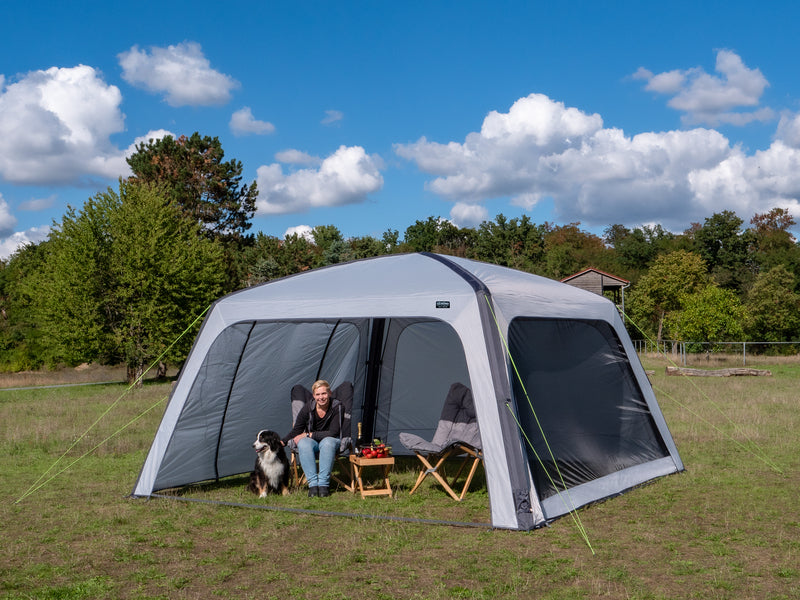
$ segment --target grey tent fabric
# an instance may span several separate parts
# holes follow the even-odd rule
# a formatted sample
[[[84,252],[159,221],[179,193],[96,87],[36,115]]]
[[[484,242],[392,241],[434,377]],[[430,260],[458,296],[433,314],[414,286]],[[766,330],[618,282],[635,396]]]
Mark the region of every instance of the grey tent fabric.
[[[144,498],[158,491],[243,473],[252,469],[251,439],[262,428],[285,432],[291,428],[290,389],[298,383],[326,379],[335,388],[347,380],[353,384],[352,422],[363,422],[365,437],[382,437],[399,453],[408,452],[398,441],[403,431],[433,441],[444,399],[452,382],[461,382],[471,391],[479,431],[492,523],[497,528],[530,530],[585,504],[616,495],[652,479],[683,470],[683,464],[646,375],[615,306],[603,297],[542,277],[469,259],[425,253],[380,256],[316,269],[236,292],[216,301],[210,309],[176,383],[132,494]],[[563,476],[568,494],[548,480],[557,469]],[[553,439],[553,457],[540,451]],[[539,416],[544,434],[535,423]]]
[[[403,446],[410,450],[431,453],[439,453],[452,444],[462,443],[479,450],[481,449],[480,434],[471,391],[463,383],[457,382],[450,387],[436,431],[431,441],[426,440],[417,435],[409,433],[400,433],[399,438]]]

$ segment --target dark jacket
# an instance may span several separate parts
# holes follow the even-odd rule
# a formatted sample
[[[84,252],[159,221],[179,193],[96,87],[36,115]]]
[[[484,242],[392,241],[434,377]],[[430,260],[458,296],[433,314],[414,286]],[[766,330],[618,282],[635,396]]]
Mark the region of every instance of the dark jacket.
[[[303,406],[298,414],[292,429],[282,440],[287,443],[296,436],[305,432],[310,432],[312,439],[318,442],[325,438],[330,437],[340,438],[342,425],[344,418],[344,409],[343,404],[332,398],[331,405],[324,418],[320,419],[315,409],[316,401],[312,399]]]

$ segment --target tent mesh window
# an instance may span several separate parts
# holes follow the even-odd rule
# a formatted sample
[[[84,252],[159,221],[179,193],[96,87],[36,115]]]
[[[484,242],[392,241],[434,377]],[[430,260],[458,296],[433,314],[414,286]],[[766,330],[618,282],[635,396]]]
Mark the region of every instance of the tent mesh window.
[[[571,488],[632,466],[668,456],[668,452],[657,430],[649,409],[619,340],[612,328],[606,322],[555,319],[515,318],[509,326],[509,349],[519,376],[514,375],[513,392],[520,423],[527,438],[525,442],[531,471],[541,501],[565,488]]]

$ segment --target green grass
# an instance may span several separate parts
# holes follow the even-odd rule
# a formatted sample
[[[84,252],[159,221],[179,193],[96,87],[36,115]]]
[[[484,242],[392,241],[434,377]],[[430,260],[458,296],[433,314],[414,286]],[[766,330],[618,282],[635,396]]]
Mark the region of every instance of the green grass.
[[[327,510],[360,516],[340,517],[164,499],[128,499],[163,410],[163,403],[140,419],[132,420],[167,396],[170,384],[152,384],[124,396],[125,385],[0,391],[0,598],[237,598],[338,599],[427,598],[670,599],[675,598],[752,599],[800,598],[800,517],[797,435],[800,425],[800,363],[783,360],[753,366],[772,369],[773,377],[693,378],[667,377],[662,359],[646,359],[645,368],[655,371],[651,378],[687,470],[579,511],[594,555],[568,516],[532,533],[375,519],[379,516],[489,523],[489,502],[482,473],[464,503],[456,503],[432,482],[424,484],[419,494],[407,495],[414,478],[413,462],[399,460],[392,480],[398,491],[394,498],[360,498],[341,491],[326,499],[308,499],[303,492],[261,500],[244,492],[245,477],[179,490],[182,498],[306,510]],[[72,444],[72,449],[31,494],[25,494]],[[80,435],[118,399],[117,406],[81,441]],[[124,433],[91,450],[121,427],[133,421]]]

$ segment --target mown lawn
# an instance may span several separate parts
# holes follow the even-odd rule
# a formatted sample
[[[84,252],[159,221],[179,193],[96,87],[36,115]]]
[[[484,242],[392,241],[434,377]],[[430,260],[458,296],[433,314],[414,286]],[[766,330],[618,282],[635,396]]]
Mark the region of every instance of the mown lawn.
[[[261,501],[245,493],[243,476],[180,491],[182,499],[128,499],[161,415],[170,384],[149,383],[142,390],[126,394],[124,384],[0,391],[0,528],[0,598],[342,598],[606,598],[651,599],[673,598],[758,599],[800,598],[800,459],[798,452],[800,365],[793,361],[767,361],[756,366],[773,370],[772,377],[694,378],[666,377],[661,359],[647,359],[645,363],[687,470],[578,512],[589,545],[569,516],[533,533],[493,530],[487,526],[489,500],[481,477],[464,503],[455,503],[433,483],[425,483],[420,494],[407,495],[414,478],[412,463],[400,461],[393,480],[398,490],[394,498],[357,498],[343,491],[325,499],[309,499],[301,492]],[[435,519],[479,524],[475,526],[434,525],[409,519]],[[116,405],[85,438],[80,436],[116,401]],[[320,510],[357,516],[316,515]],[[238,504],[293,510],[260,510]],[[210,504],[206,500],[222,500],[229,505]],[[127,424],[123,433],[105,440]]]

